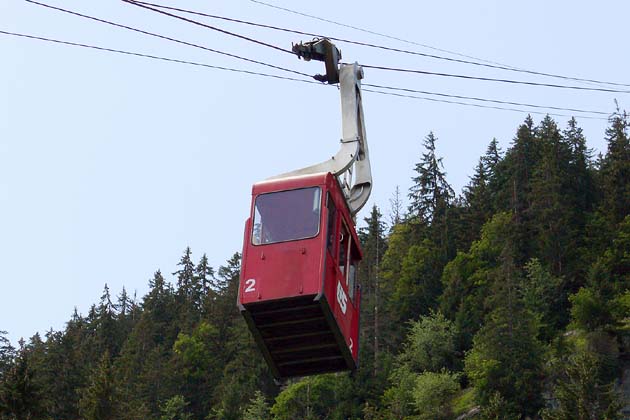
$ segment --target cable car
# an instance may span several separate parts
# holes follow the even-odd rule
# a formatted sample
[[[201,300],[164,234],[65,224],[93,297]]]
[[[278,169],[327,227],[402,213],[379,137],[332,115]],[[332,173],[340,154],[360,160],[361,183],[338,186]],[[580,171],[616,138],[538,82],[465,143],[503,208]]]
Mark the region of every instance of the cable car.
[[[360,292],[356,279],[357,267],[362,255],[350,212],[336,177],[329,172],[257,183],[253,186],[252,212],[245,229],[240,304],[250,329],[274,375],[281,378],[333,371],[356,369],[358,360],[358,341]]]
[[[276,379],[354,369],[358,368],[360,306],[361,296],[357,278],[357,267],[363,256],[355,229],[354,217],[365,204],[371,192],[371,172],[363,119],[360,85],[363,70],[356,64],[337,64],[341,54],[327,39],[294,46],[294,50],[302,58],[326,61],[327,76],[314,76],[332,83],[339,83],[341,97],[343,133],[340,150],[328,161],[271,178],[253,185],[250,215],[245,226],[238,305],[256,342]]]

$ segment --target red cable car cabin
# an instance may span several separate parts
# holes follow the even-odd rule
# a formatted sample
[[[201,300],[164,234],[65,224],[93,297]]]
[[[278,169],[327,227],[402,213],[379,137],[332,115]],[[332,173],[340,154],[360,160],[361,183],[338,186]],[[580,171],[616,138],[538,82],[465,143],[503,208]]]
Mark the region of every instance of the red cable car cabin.
[[[357,266],[362,256],[353,221],[337,178],[331,172],[259,182],[253,186],[251,215],[246,223],[238,304],[252,333],[275,377],[282,378],[356,369],[358,362],[358,340],[360,293],[357,281]]]

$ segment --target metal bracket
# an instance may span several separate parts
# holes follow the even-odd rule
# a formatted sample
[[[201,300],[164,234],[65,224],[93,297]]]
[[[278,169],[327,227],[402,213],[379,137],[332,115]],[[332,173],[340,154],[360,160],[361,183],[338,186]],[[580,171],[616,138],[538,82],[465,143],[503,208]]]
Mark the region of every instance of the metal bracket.
[[[312,60],[323,61],[326,67],[326,75],[317,75],[313,76],[314,79],[322,82],[326,82],[330,84],[334,84],[339,83],[339,72],[338,67],[341,56],[340,50],[326,38],[321,38],[309,42],[296,44],[292,45],[292,50],[298,57],[308,61]]]
[[[338,71],[340,88],[342,119],[342,135],[341,146],[337,154],[327,161],[270,178],[276,179],[310,174],[331,172],[336,175],[345,194],[351,212],[354,217],[366,203],[369,198],[372,187],[371,169],[365,129],[362,105],[360,81],[363,77],[363,69],[355,62],[354,64],[342,64]],[[312,43],[293,45],[293,51],[304,49],[303,58],[307,60],[314,59],[318,60],[322,58],[317,42],[326,42],[336,49],[328,40],[321,40]],[[330,61],[326,61],[327,77],[330,75],[329,68]]]

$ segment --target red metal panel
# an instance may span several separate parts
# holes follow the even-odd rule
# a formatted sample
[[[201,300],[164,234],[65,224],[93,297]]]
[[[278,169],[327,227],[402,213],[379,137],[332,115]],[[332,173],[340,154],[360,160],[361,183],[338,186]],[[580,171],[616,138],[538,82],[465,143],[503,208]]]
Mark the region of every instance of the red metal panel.
[[[275,376],[282,377],[356,368],[358,360],[360,294],[357,287],[353,300],[339,265],[339,230],[342,223],[346,225],[355,248],[352,252],[357,263],[361,258],[361,252],[353,221],[343,194],[336,178],[331,174],[312,175],[260,182],[253,186],[251,216],[246,223],[244,236],[243,257],[239,295],[239,304],[258,343]],[[259,245],[254,245],[252,241],[252,229],[256,197],[261,194],[307,188],[316,186],[321,188],[321,208],[318,235],[312,238]],[[327,224],[328,218],[326,201],[329,192],[338,211],[334,234],[335,242],[332,252],[327,251]],[[303,339],[310,336],[322,338]]]
[[[320,220],[320,232],[316,237],[302,240],[298,240],[262,245],[253,245],[251,238],[251,216],[248,222],[244,240],[243,255],[243,260],[239,293],[241,305],[260,301],[289,298],[303,295],[316,294],[321,292],[323,262],[322,257],[322,250],[325,245],[325,235],[321,234],[325,225],[322,221],[325,212],[321,211]],[[254,198],[260,194],[294,189],[318,186],[325,190],[325,174],[315,176],[299,177],[275,181],[265,181],[254,185],[252,193]],[[251,215],[254,211],[254,200],[252,200]]]
[[[242,272],[242,281],[240,287],[241,304],[246,304],[264,300],[272,300],[319,293],[321,282],[321,262],[322,234],[315,238],[305,240],[259,246],[249,246],[247,250],[247,260]]]

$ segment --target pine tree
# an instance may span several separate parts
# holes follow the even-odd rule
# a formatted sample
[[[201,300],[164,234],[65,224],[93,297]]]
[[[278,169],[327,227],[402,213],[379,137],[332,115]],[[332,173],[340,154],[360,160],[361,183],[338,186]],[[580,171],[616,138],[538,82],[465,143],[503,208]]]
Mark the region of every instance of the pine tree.
[[[15,355],[15,350],[6,336],[8,335],[8,332],[0,330],[0,383],[8,371],[14,359]]]
[[[468,248],[473,241],[477,239],[482,227],[485,223],[492,215],[492,196],[489,187],[489,176],[488,169],[483,158],[481,158],[476,166],[474,175],[471,178],[470,182],[464,189],[464,211],[462,216],[464,224],[462,228],[466,235],[465,242]]]
[[[397,280],[390,304],[394,311],[394,322],[402,323],[419,316],[428,314],[431,310],[436,310],[438,303],[438,298],[442,291],[441,277],[442,267],[442,259],[439,251],[430,240],[426,239],[418,245],[412,245],[402,261],[400,276]]]
[[[570,187],[570,191],[568,195],[574,197],[573,201],[577,215],[581,215],[592,210],[595,198],[594,183],[592,169],[592,150],[588,149],[586,143],[586,138],[584,137],[583,130],[579,127],[575,118],[570,118],[567,129],[563,131],[563,137],[569,148],[570,152],[570,157],[568,162],[569,172],[567,181]],[[584,219],[582,218],[573,221],[579,227],[584,227]]]
[[[188,404],[183,396],[179,395],[176,395],[164,403],[161,407],[162,417],[161,415],[160,420],[189,420],[193,418],[191,414],[187,412],[187,408]]]
[[[197,303],[198,308],[206,315],[212,312],[212,306],[216,304],[216,298],[217,296],[214,273],[214,269],[210,265],[206,254],[204,253],[195,269],[196,282],[198,283],[201,288],[200,292],[200,296],[198,296],[199,301]]]
[[[563,187],[564,193],[563,199],[569,209],[567,228],[571,245],[567,251],[565,269],[566,277],[566,289],[570,292],[574,292],[584,285],[589,263],[592,262],[590,253],[596,252],[596,247],[592,247],[586,231],[590,215],[596,206],[598,198],[595,182],[595,172],[592,160],[592,151],[587,148],[586,140],[581,129],[573,117],[568,123],[567,129],[563,131],[563,137],[570,153]]]
[[[82,416],[87,420],[114,420],[119,418],[118,412],[119,400],[117,397],[117,390],[115,385],[109,352],[105,350],[98,365],[92,373],[89,386],[83,390],[81,399],[79,403]]]
[[[178,307],[177,309],[180,322],[180,328],[186,332],[190,332],[199,319],[199,315],[197,308],[201,300],[202,292],[202,286],[200,280],[195,274],[195,268],[190,247],[187,247],[178,264],[181,268],[173,273],[177,278],[177,284],[176,299]]]
[[[254,393],[254,397],[250,401],[249,405],[247,406],[243,415],[243,420],[270,420],[270,408],[265,399],[264,395],[258,390]]]
[[[172,348],[179,331],[174,292],[172,287],[158,270],[149,282],[149,291],[143,299],[142,309],[114,365],[116,376],[121,384],[118,388],[118,392],[124,402],[125,413],[142,418],[142,413],[150,413],[152,418],[157,418],[160,412],[160,404],[177,392],[178,371],[171,361],[173,357]]]
[[[95,349],[99,355],[103,352],[106,351],[111,355],[117,355],[124,339],[123,333],[119,329],[119,325],[116,321],[116,308],[112,301],[108,285],[105,284],[102,296],[99,304],[95,311],[95,315],[92,324],[96,331],[95,344]]]
[[[500,147],[496,138],[493,138],[489,144],[486,150],[485,155],[481,158],[483,164],[486,169],[488,177],[492,178],[495,175],[497,167],[502,159],[502,152]]]
[[[412,220],[416,220],[423,224],[430,224],[435,219],[439,219],[444,217],[448,205],[454,194],[453,190],[446,180],[446,174],[443,169],[442,158],[436,155],[436,144],[437,139],[431,131],[426,137],[423,145],[426,150],[422,155],[421,161],[415,165],[414,171],[418,174],[412,180],[413,184],[408,193],[410,202],[408,210],[409,216]]]
[[[359,237],[363,250],[363,260],[359,272],[359,278],[362,292],[361,299],[362,318],[370,321],[362,323],[361,336],[365,339],[362,354],[372,358],[366,362],[372,364],[375,373],[378,369],[379,344],[382,339],[380,335],[380,328],[379,305],[383,298],[381,294],[379,269],[382,257],[386,251],[385,231],[386,227],[378,207],[374,204],[369,217],[365,218],[366,227],[359,230]]]
[[[519,127],[511,148],[507,151],[504,158],[496,167],[493,184],[490,189],[495,195],[496,210],[501,211],[511,211],[514,215],[515,227],[514,234],[515,256],[517,264],[524,264],[531,255],[535,255],[535,250],[533,234],[536,230],[531,221],[532,181],[536,166],[540,161],[542,150],[540,139],[536,135],[533,119],[529,115],[523,124]]]
[[[531,314],[524,310],[518,293],[519,273],[515,266],[512,247],[508,242],[501,255],[501,264],[495,284],[496,291],[488,299],[487,304],[493,309],[486,319],[486,323],[475,336],[473,348],[466,356],[466,372],[476,391],[479,402],[483,405],[488,405],[496,393],[506,400],[508,408],[522,415],[535,415],[542,406],[541,388],[542,370],[542,346],[536,337],[537,333]]]
[[[554,396],[556,403],[554,408],[543,410],[543,420],[621,420],[619,397],[614,390],[612,383],[608,384],[602,382],[599,377],[599,361],[593,353],[583,350],[575,351],[567,357],[563,354],[563,359],[556,368],[557,376],[554,386]]]
[[[397,185],[389,201],[390,205],[390,231],[395,226],[401,223],[405,218],[403,208],[403,204],[402,200],[399,186]]]
[[[472,345],[472,339],[482,325],[489,309],[486,300],[491,293],[500,263],[500,257],[506,242],[513,236],[514,223],[512,213],[508,212],[496,213],[482,228],[481,238],[473,243],[468,252],[461,252],[445,266],[441,278],[444,290],[440,297],[440,308],[447,318],[455,322],[458,333],[458,351],[463,352],[468,351]]]
[[[115,308],[119,315],[119,317],[123,319],[127,317],[131,311],[132,307],[132,303],[130,299],[124,286],[121,292],[118,296],[118,299]]]
[[[550,267],[554,275],[559,276],[564,274],[566,262],[566,253],[571,249],[569,245],[572,238],[568,226],[571,219],[571,198],[567,196],[565,188],[569,174],[568,169],[568,164],[570,157],[570,150],[567,144],[562,138],[556,123],[547,115],[536,130],[538,142],[540,143],[540,161],[533,167],[530,185],[531,189],[531,195],[529,207],[527,211],[531,226],[535,228],[535,240],[537,253]]]
[[[42,418],[45,413],[43,403],[43,396],[39,387],[35,379],[29,352],[25,345],[21,339],[20,345],[20,349],[10,370],[6,373],[0,386],[0,414],[6,415],[8,419],[23,420],[28,420]]]
[[[160,270],[154,273],[153,277],[149,282],[149,292],[144,298],[143,306],[144,310],[140,322],[144,324],[141,330],[148,339],[151,347],[165,342],[170,343],[174,342],[178,329],[173,320],[175,316],[175,305],[174,292],[172,286],[166,282]]]
[[[611,118],[610,125],[606,131],[606,139],[608,146],[607,152],[601,164],[603,199],[602,211],[607,217],[612,226],[621,221],[626,215],[630,214],[630,138],[628,134],[628,130],[630,123],[628,114],[618,112]]]

